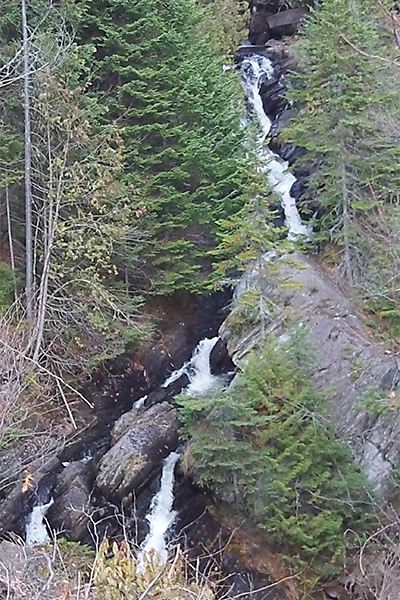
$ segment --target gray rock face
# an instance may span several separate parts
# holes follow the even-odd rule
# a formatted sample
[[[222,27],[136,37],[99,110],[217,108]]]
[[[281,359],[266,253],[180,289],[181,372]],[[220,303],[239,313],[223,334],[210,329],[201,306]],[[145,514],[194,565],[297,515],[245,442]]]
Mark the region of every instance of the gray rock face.
[[[116,496],[120,499],[141,486],[152,472],[159,468],[162,460],[168,453],[176,447],[178,435],[178,424],[177,411],[169,404],[165,402],[155,405],[143,412],[136,409],[124,415],[116,424],[113,431],[113,439],[115,443],[100,461],[96,481],[97,486],[106,497]]]
[[[331,414],[341,438],[350,443],[355,456],[378,492],[387,497],[392,487],[393,472],[400,461],[400,427],[397,412],[398,385],[400,380],[399,358],[384,349],[381,343],[372,337],[355,306],[341,288],[321,267],[314,258],[295,254],[277,261],[277,271],[273,274],[268,262],[244,276],[237,292],[239,297],[249,290],[257,290],[259,294],[259,323],[250,327],[244,318],[239,325],[237,312],[240,308],[240,298],[236,309],[221,327],[220,335],[227,343],[229,351],[235,363],[240,364],[251,349],[258,346],[263,335],[285,336],[289,322],[305,327],[307,340],[315,356],[314,380],[317,388],[324,391],[331,399]]]

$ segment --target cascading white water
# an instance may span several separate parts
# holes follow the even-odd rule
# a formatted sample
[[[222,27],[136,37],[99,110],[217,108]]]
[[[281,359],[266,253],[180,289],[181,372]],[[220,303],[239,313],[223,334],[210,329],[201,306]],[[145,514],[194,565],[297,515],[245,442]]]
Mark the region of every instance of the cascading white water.
[[[221,379],[211,373],[210,358],[211,352],[218,340],[218,337],[202,339],[193,352],[191,359],[183,364],[183,366],[170,374],[161,386],[165,388],[185,374],[188,376],[190,383],[181,393],[191,396],[201,396],[206,394],[220,385],[221,385]]]
[[[260,161],[260,169],[267,174],[268,179],[274,190],[279,195],[285,216],[285,225],[289,228],[288,239],[295,239],[300,236],[309,239],[313,235],[310,227],[302,223],[295,200],[290,194],[290,190],[296,179],[288,170],[288,163],[270,150],[265,142],[271,127],[271,121],[265,113],[260,93],[260,89],[264,81],[270,79],[274,74],[274,67],[269,59],[261,55],[255,54],[244,59],[241,66],[243,86],[248,100],[258,118],[262,133],[258,141],[257,155]]]
[[[137,409],[139,409],[143,407],[146,400],[148,396],[149,395],[145,395],[143,396],[133,403],[133,407]]]
[[[148,534],[142,544],[140,552],[138,556],[139,560],[138,570],[144,572],[146,561],[153,561],[164,565],[167,560],[168,554],[166,543],[166,535],[176,516],[176,511],[172,510],[173,502],[174,470],[179,457],[178,452],[172,452],[165,459],[162,473],[160,489],[153,499],[150,508],[149,513],[145,516],[149,523],[150,529]]]
[[[26,526],[26,546],[32,546],[44,545],[50,542],[50,538],[43,520],[48,510],[54,502],[52,498],[47,504],[35,506],[29,516]]]
[[[160,489],[153,499],[151,504],[149,513],[146,517],[150,525],[150,531],[141,546],[138,569],[144,571],[146,561],[155,561],[164,564],[167,559],[166,535],[176,516],[176,512],[172,510],[173,502],[174,469],[180,454],[173,451],[164,461]],[[202,396],[221,386],[223,382],[221,378],[211,373],[210,356],[211,352],[218,340],[218,337],[202,339],[193,352],[191,359],[185,363],[181,368],[176,370],[169,375],[161,386],[165,388],[185,374],[189,377],[189,383],[182,393],[191,396]],[[142,398],[136,404],[141,402]]]

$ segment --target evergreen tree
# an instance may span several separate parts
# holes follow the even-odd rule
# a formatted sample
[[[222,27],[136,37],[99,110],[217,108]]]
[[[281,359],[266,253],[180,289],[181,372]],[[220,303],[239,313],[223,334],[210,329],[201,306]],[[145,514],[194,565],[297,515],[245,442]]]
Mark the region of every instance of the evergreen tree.
[[[242,42],[246,39],[248,32],[249,7],[247,2],[243,0],[198,0],[198,4],[206,9],[203,18],[203,30],[206,36],[211,34],[211,39],[218,52],[223,55],[233,55],[237,50]]]
[[[157,293],[170,292],[179,287],[198,291],[209,278],[211,262],[206,253],[214,244],[220,218],[237,212],[244,205],[249,177],[237,104],[238,80],[232,73],[223,73],[221,60],[215,53],[207,36],[199,34],[199,13],[193,0],[144,1],[92,0],[88,5],[88,13],[81,33],[82,41],[95,45],[96,51],[92,65],[94,89],[108,110],[107,119],[117,121],[122,128],[125,144],[126,179],[136,203],[140,229],[145,237],[140,247],[137,268],[147,277],[147,287]]]
[[[290,563],[305,566],[308,562],[315,574],[327,576],[341,565],[345,548],[344,532],[348,527],[361,533],[371,519],[366,481],[354,464],[348,447],[336,439],[322,397],[314,391],[310,383],[310,361],[301,335],[292,330],[290,341],[277,347],[277,341],[265,345],[258,354],[251,357],[244,371],[227,391],[206,399],[180,398],[180,413],[183,424],[183,434],[190,438],[188,459],[194,469],[194,476],[198,483],[211,487],[222,499],[229,499],[239,510],[244,511],[267,533],[268,540],[278,548]]]
[[[388,200],[399,187],[398,161],[400,156],[400,147],[380,126],[380,116],[389,109],[392,115],[399,114],[398,94],[393,83],[393,71],[390,65],[390,53],[382,28],[382,20],[375,3],[368,0],[326,0],[312,14],[305,26],[301,39],[300,48],[304,61],[304,73],[294,75],[290,98],[299,104],[300,112],[287,129],[286,137],[297,145],[307,149],[305,161],[312,164],[311,187],[323,209],[320,225],[322,236],[342,245],[344,270],[350,284],[356,281],[365,273],[366,257],[363,252],[362,223],[380,202]]]
[[[34,304],[27,351],[35,362],[45,362],[48,368],[79,370],[94,356],[101,358],[123,351],[125,342],[140,339],[143,330],[138,326],[138,309],[141,299],[129,295],[118,280],[119,273],[115,263],[117,246],[135,222],[135,206],[133,201],[128,201],[126,189],[121,179],[123,143],[115,127],[111,125],[95,132],[90,124],[103,110],[95,99],[86,97],[80,84],[85,82],[85,53],[91,49],[76,46],[72,39],[72,23],[80,14],[76,5],[55,6],[44,1],[28,7],[28,19],[32,27],[29,84],[31,128],[30,140],[32,207],[34,238]],[[24,192],[22,181],[23,118],[21,89],[24,70],[19,60],[21,41],[18,2],[11,2],[1,30],[3,51],[0,55],[3,71],[11,74],[4,86],[0,137],[4,143],[0,153],[0,190],[10,201],[13,231],[19,243],[23,237],[24,217]],[[15,263],[23,263],[20,243]]]

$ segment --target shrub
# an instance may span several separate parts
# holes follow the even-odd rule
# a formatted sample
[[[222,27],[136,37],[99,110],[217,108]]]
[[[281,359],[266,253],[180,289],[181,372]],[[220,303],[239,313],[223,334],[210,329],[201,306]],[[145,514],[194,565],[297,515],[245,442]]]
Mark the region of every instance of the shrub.
[[[0,313],[3,313],[9,308],[13,301],[13,297],[15,286],[15,276],[14,272],[8,264],[0,261]]]

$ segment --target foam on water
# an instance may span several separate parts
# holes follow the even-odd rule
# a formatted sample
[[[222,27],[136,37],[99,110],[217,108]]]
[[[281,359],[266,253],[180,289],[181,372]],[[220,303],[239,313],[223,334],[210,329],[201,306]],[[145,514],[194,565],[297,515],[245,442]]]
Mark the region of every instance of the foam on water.
[[[189,385],[181,392],[186,395],[197,396],[201,396],[206,394],[217,387],[221,384],[221,379],[211,373],[210,358],[211,352],[218,340],[218,336],[213,338],[206,338],[200,341],[193,352],[191,359],[183,364],[183,366],[170,374],[161,386],[167,387],[186,373],[189,379]]]
[[[295,200],[290,193],[292,186],[296,179],[288,170],[288,163],[271,151],[265,143],[271,128],[271,121],[265,112],[260,92],[263,82],[274,77],[274,67],[269,59],[261,55],[255,54],[242,60],[242,81],[248,101],[256,114],[261,128],[261,134],[258,141],[257,153],[260,163],[260,170],[266,173],[269,182],[273,187],[274,191],[279,195],[281,203],[285,216],[285,225],[289,228],[288,238],[293,239],[301,236],[309,240],[312,235],[312,229],[307,225],[303,224],[297,208]]]
[[[29,516],[26,526],[26,546],[33,546],[44,545],[49,543],[50,539],[44,522],[44,518],[48,510],[55,500],[51,499],[47,504],[35,506]]]
[[[149,532],[142,544],[138,557],[139,561],[138,569],[143,572],[145,569],[146,562],[154,561],[164,565],[167,560],[168,554],[166,543],[166,535],[176,516],[176,511],[172,510],[174,498],[173,493],[174,479],[174,470],[179,457],[178,452],[172,452],[165,458],[162,472],[160,489],[153,499],[150,508],[149,512],[146,516],[150,527]]]

